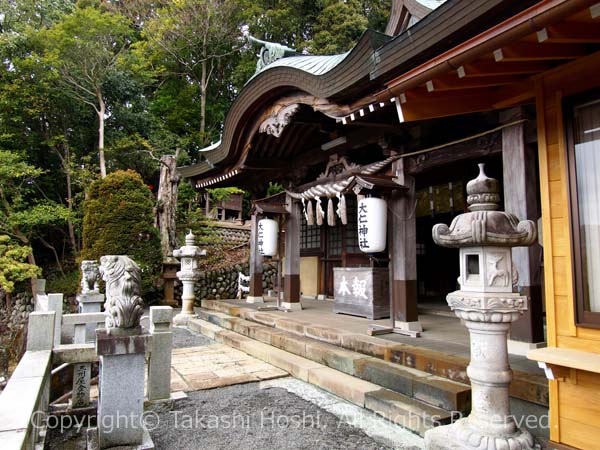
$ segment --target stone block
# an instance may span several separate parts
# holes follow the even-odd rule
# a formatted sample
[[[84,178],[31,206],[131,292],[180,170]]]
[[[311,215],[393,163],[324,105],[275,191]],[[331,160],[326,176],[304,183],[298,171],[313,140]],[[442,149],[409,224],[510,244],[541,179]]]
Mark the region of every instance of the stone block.
[[[30,351],[51,350],[54,345],[55,319],[55,311],[40,312],[36,311],[30,314],[29,318],[27,338],[27,350]]]
[[[109,334],[109,329],[98,329],[96,332],[96,351],[99,356],[104,355],[117,355],[140,354],[144,354],[146,351],[147,343],[150,335],[144,334],[121,335],[117,334]]]
[[[305,329],[305,336],[324,342],[340,346],[342,340],[342,336],[349,333],[337,329],[321,326],[306,326]]]
[[[240,350],[250,355],[263,361],[268,361],[270,352],[274,350],[273,347],[258,341],[250,339],[240,342]]]
[[[360,378],[371,382],[395,392],[401,393],[409,397],[413,397],[413,389],[415,380],[421,378],[426,378],[428,374],[406,367],[373,358],[358,359],[355,363],[355,375]]]
[[[51,350],[47,350],[43,351],[28,351],[26,358],[21,358],[10,379],[15,379],[37,377],[45,377],[50,368],[51,354]]]
[[[243,319],[238,318],[236,317],[232,317],[226,316],[221,319],[221,326],[226,329],[229,330],[234,330],[235,323]]]
[[[236,349],[241,349],[241,342],[249,340],[249,338],[229,330],[220,331],[219,335],[222,343]]]
[[[389,342],[382,339],[372,337],[358,334],[349,333],[341,335],[341,346],[349,350],[382,359],[385,359],[386,351],[389,347]]]
[[[63,308],[63,294],[48,294],[48,311],[55,311],[54,322],[54,346],[60,345],[61,341],[62,316]]]
[[[366,381],[364,381],[330,368],[321,366],[320,368],[311,369],[309,372],[308,382],[318,386],[359,406],[364,407],[365,401],[365,395],[370,392],[380,390],[380,387]]]
[[[510,385],[509,390],[511,396],[547,407],[549,402],[548,381],[542,376],[527,373],[519,371],[514,371],[513,375],[513,379]]]
[[[364,355],[349,351],[327,344],[320,342],[316,342],[313,340],[308,340],[306,347],[306,358],[350,375],[355,375],[355,364],[357,361],[368,357]]]
[[[305,328],[311,324],[308,322],[291,319],[278,319],[275,324],[275,327],[281,330],[289,332],[297,335],[304,336],[305,332]]]
[[[173,308],[169,306],[151,306],[150,309],[150,333],[155,329],[162,331],[165,329],[170,329],[171,327],[173,316]]]
[[[470,386],[440,377],[432,375],[424,378],[418,378],[414,380],[413,389],[413,397],[428,404],[450,411],[459,411],[465,413],[471,412],[471,390]]]
[[[267,362],[287,372],[291,375],[304,381],[309,381],[309,371],[313,369],[322,368],[322,365],[290,353],[271,347],[269,352],[267,354]]]
[[[191,330],[201,334],[211,339],[215,339],[215,334],[222,330],[222,328],[218,326],[201,319],[189,319],[188,326]]]
[[[91,372],[92,368],[90,363],[85,363],[81,364],[73,364],[73,380],[71,402],[71,406],[74,408],[79,408],[89,406],[90,402],[90,386]]]
[[[254,326],[249,328],[249,333],[248,337],[263,342],[267,344],[272,344],[274,337],[278,335],[285,333],[276,329],[256,324]]]
[[[149,400],[169,399],[170,393],[170,384],[172,345],[172,333],[168,331],[166,332],[156,332],[152,333],[152,344],[150,356],[148,363],[147,394]]]
[[[108,448],[121,445],[141,445],[143,440],[143,417],[145,356],[143,352],[125,354],[105,355],[100,357],[101,365],[99,381],[99,388],[100,394],[98,406],[98,440],[99,448]]]
[[[384,389],[379,390],[366,393],[365,398],[365,408],[405,428],[409,429],[422,436],[428,430],[436,426],[448,423],[452,420],[451,413],[436,407],[424,404],[401,394]]]
[[[289,333],[285,332],[281,332],[277,334],[271,336],[271,345],[278,348],[289,352],[302,357],[306,357],[306,351],[307,345],[311,340]]]
[[[257,312],[252,313],[254,314],[249,315],[251,318],[247,320],[252,320],[258,323],[271,327],[275,327],[276,322],[278,319],[278,317],[267,313]]]
[[[470,383],[466,372],[466,368],[469,362],[467,359],[449,355],[435,351],[406,345],[404,346],[390,349],[390,361],[446,378],[463,383]]]

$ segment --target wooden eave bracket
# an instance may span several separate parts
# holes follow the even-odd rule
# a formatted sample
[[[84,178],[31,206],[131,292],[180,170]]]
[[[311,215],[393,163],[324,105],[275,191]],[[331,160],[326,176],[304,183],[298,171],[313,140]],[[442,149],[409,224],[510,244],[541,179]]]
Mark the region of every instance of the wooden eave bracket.
[[[564,382],[568,382],[571,384],[577,384],[577,369],[562,366],[539,361],[538,366],[543,370],[548,380],[554,380]]]

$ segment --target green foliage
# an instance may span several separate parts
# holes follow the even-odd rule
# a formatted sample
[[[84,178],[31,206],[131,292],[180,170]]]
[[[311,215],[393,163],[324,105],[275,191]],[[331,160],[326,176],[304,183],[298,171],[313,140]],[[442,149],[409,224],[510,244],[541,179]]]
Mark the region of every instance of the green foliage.
[[[223,188],[207,189],[207,191],[210,195],[211,202],[214,203],[222,202],[226,202],[230,199],[231,195],[238,194],[243,194],[244,191],[236,187],[225,187]]]
[[[66,207],[48,199],[36,199],[37,190],[36,179],[43,174],[43,171],[27,163],[22,156],[14,152],[4,150],[0,150],[0,232],[19,240],[28,246],[31,239],[48,227],[61,226],[70,218],[70,212]]]
[[[8,293],[12,293],[16,282],[39,276],[41,273],[41,269],[35,265],[25,262],[28,256],[31,252],[31,248],[19,244],[13,241],[9,236],[0,234],[0,288]]]
[[[283,192],[285,190],[282,184],[278,183],[269,182],[269,184],[267,190],[266,196],[269,197],[276,194]]]
[[[79,287],[81,275],[79,269],[74,269],[76,270],[67,271],[63,274],[59,272],[54,272],[47,276],[46,291],[49,292],[56,292],[63,293],[66,298],[75,296],[79,291]]]
[[[162,259],[159,235],[157,230],[153,225],[153,199],[149,190],[139,175],[132,171],[117,171],[110,174],[104,179],[93,182],[89,189],[88,198],[84,204],[83,235],[83,247],[80,259],[98,259],[104,255],[127,255],[139,264],[142,271],[142,290],[146,301],[151,301],[157,279],[161,270]]]

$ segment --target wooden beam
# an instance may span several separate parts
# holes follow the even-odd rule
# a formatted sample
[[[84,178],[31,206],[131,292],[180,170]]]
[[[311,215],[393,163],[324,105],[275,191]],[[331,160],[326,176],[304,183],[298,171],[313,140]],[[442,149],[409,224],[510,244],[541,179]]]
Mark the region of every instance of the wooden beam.
[[[524,77],[517,75],[503,75],[478,77],[460,78],[454,74],[449,76],[437,78],[430,81],[428,88],[429,92],[436,91],[440,91],[457,90],[499,86],[516,83],[522,81]]]
[[[515,61],[539,61],[550,60],[575,59],[578,57],[585,56],[588,52],[585,47],[575,44],[560,44],[522,42],[516,43],[497,49],[493,53],[496,62],[502,61],[506,62]]]
[[[459,69],[458,74],[459,78],[479,77],[505,75],[523,75],[544,72],[552,67],[547,62],[541,61],[525,61],[503,62],[481,61],[477,61],[472,63],[466,64]]]
[[[492,100],[489,89],[469,89],[462,91],[453,91],[427,92],[424,90],[412,90],[407,93],[407,102],[402,105],[405,122],[469,113],[489,110],[493,109]]]
[[[404,158],[405,169],[407,173],[414,176],[445,164],[462,160],[475,159],[502,152],[502,146],[501,131],[496,132],[485,135],[463,142],[457,143],[428,152]]]
[[[492,97],[493,107],[495,109],[501,109],[525,103],[532,102],[535,97],[534,83],[530,78],[523,81],[524,82],[503,87],[495,91]]]
[[[564,22],[543,29],[543,32],[537,32],[538,42],[551,43],[572,43],[576,44],[587,43],[600,43],[600,27],[598,23]]]

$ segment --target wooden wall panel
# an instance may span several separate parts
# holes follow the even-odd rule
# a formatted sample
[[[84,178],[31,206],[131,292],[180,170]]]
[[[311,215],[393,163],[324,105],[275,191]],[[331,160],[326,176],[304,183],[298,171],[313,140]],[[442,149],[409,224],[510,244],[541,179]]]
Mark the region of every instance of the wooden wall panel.
[[[589,425],[583,424],[573,420],[565,418],[561,416],[559,422],[561,440],[560,442],[573,447],[592,450],[594,449],[598,449],[598,433],[600,429]]]

